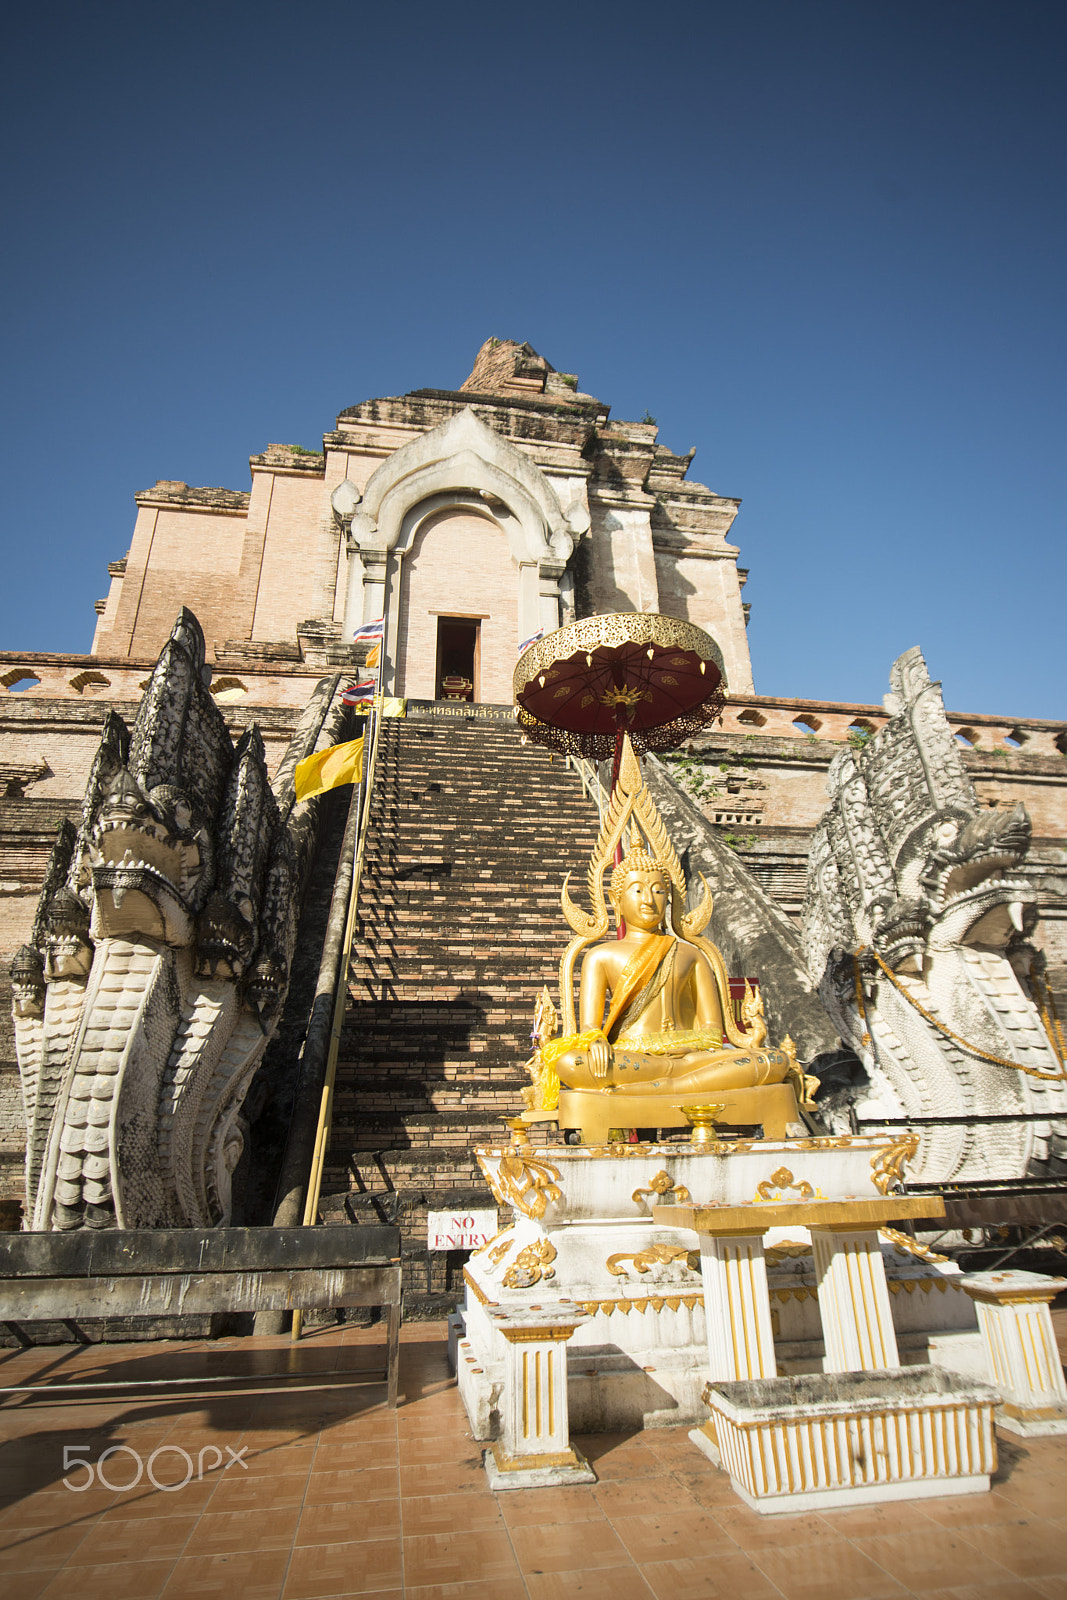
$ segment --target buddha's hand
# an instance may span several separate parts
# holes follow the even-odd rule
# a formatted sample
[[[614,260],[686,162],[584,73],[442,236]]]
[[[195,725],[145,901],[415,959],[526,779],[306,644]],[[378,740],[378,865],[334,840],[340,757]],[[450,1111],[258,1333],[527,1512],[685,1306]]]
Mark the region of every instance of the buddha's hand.
[[[613,1052],[611,1045],[604,1038],[593,1040],[588,1047],[588,1064],[593,1077],[603,1079],[607,1077],[612,1064]]]

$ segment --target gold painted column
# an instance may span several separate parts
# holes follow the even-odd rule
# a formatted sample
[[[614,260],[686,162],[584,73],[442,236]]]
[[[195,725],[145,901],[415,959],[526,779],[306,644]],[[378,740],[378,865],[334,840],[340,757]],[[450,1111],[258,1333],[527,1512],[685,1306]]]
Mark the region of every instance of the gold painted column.
[[[811,1233],[819,1304],[825,1344],[824,1368],[826,1372],[869,1371],[898,1367],[900,1363],[879,1236],[876,1229],[846,1229],[812,1226]]]
[[[711,1383],[777,1376],[768,1282],[764,1249],[764,1230],[741,1233],[700,1234],[700,1247],[706,1318],[709,1371]]]
[[[995,1270],[965,1275],[960,1284],[975,1304],[992,1380],[1003,1395],[1003,1406],[998,1411],[996,1420],[1011,1431],[1025,1435],[1067,1434],[1067,1391],[1050,1314],[1050,1302],[1067,1287],[1067,1280],[1020,1270]]]
[[[489,1308],[491,1323],[505,1340],[505,1371],[501,1403],[502,1441],[490,1445],[484,1458],[491,1489],[499,1490],[596,1482],[596,1476],[585,1460],[570,1444],[567,1390],[567,1343],[578,1326],[589,1320],[589,1314],[568,1300],[546,1305]]]

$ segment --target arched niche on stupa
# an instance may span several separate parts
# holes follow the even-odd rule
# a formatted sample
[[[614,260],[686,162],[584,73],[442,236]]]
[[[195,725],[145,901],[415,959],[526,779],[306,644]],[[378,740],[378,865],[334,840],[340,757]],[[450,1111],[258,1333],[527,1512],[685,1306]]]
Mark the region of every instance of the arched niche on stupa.
[[[351,527],[344,629],[349,637],[362,620],[386,614],[385,688],[388,692],[431,698],[436,690],[428,683],[436,668],[436,619],[441,616],[477,619],[481,628],[479,700],[509,700],[516,645],[539,629],[559,626],[559,581],[573,548],[574,538],[554,489],[532,461],[467,409],[393,453],[370,478]]]

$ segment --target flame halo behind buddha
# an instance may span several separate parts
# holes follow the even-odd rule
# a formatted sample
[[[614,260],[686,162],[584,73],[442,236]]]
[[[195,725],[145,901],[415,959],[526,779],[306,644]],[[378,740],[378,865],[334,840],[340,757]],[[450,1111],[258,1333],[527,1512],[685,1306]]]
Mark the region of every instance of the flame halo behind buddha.
[[[691,911],[686,911],[687,885],[675,850],[642,777],[629,737],[625,738],[617,784],[605,811],[587,877],[591,913],[575,903],[564,880],[561,905],[572,934],[559,968],[560,1014],[545,991],[538,1002],[534,1028],[533,1087],[525,1092],[527,1121],[557,1113],[561,1127],[581,1127],[587,1142],[603,1141],[608,1126],[686,1126],[681,1104],[702,1093],[727,1094],[726,1123],[770,1122],[778,1136],[800,1119],[791,1079],[804,1089],[790,1041],[777,1049],[768,1046],[761,1005],[750,989],[746,993],[747,1032],[735,1023],[724,961],[715,945],[702,936],[712,913],[711,894],[702,876],[703,895]],[[610,868],[610,901],[627,930],[621,939],[611,938],[603,878]],[[574,973],[582,951],[580,1014],[575,1016]],[[618,864],[615,859],[620,844],[626,852]]]

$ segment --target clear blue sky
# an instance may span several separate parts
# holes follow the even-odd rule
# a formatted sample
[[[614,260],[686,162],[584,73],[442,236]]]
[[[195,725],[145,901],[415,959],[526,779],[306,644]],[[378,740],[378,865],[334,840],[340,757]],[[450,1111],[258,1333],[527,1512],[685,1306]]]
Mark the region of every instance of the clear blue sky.
[[[1067,8],[1057,0],[707,0],[702,4],[363,4],[59,4],[9,13],[3,62],[3,403],[0,511],[5,569],[0,645],[17,650],[88,650],[108,563],[128,549],[136,492],[161,477],[246,489],[248,456],[273,440],[316,446],[340,409],[362,398],[460,384],[487,335],[526,340],[625,418],[652,412],[672,449],[698,448],[692,476],[744,502],[734,531],[749,578],[755,683],[759,692],[877,702],[893,657],[919,642],[953,709],[1061,718],[1067,455],[1064,442]]]

